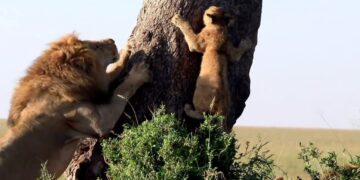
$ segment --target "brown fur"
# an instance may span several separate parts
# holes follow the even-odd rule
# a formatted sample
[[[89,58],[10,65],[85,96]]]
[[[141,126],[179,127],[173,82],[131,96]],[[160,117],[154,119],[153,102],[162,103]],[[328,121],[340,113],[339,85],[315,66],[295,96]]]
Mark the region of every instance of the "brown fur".
[[[196,34],[193,31],[189,23],[181,18],[179,15],[175,15],[171,21],[178,27],[179,27],[183,34],[191,52],[196,52],[203,53],[201,68],[193,98],[193,102],[195,109],[194,111],[189,104],[185,105],[185,110],[186,114],[193,118],[202,119],[203,117],[202,113],[207,112],[213,114],[217,113],[226,117],[230,106],[230,94],[227,73],[228,75],[228,61],[238,61],[247,50],[251,48],[252,44],[250,40],[243,40],[238,48],[234,47],[228,38],[228,25],[232,18],[226,14],[222,8],[214,6],[210,6],[204,13],[203,19],[205,26],[200,33]]]
[[[102,94],[107,93],[109,84],[112,80],[123,68],[129,56],[129,51],[125,50],[118,61],[113,62],[119,58],[114,41],[110,39],[99,41],[92,41],[80,40],[74,35],[69,35],[49,45],[51,47],[42,54],[28,70],[26,76],[22,78],[13,96],[8,122],[10,129],[0,140],[0,169],[1,179],[34,179],[40,175],[40,164],[47,162],[48,171],[58,178],[65,169],[70,161],[78,143],[84,137],[99,137],[109,132],[113,127],[125,108],[127,100],[118,96],[130,98],[142,84],[149,80],[148,67],[142,63],[134,66],[125,80],[116,89],[109,102],[104,104],[94,104],[95,99]],[[109,64],[114,67],[107,71],[105,70]]]

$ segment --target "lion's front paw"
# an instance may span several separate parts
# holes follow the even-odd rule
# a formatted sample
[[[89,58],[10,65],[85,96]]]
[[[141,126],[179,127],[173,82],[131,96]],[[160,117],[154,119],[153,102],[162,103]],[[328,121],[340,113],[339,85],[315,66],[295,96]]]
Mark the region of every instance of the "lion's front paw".
[[[149,65],[144,62],[140,62],[142,63],[135,64],[132,68],[129,73],[130,78],[131,78],[135,81],[137,81],[143,83],[150,82],[151,80],[151,73],[149,69]]]
[[[120,71],[124,68],[128,61],[130,56],[133,52],[134,46],[134,42],[133,40],[129,40],[125,46],[121,49],[119,53],[119,57],[117,61],[108,65],[106,69],[106,73],[109,74],[110,74],[116,71]]]
[[[134,49],[135,43],[133,39],[129,39],[126,45],[121,49],[120,53],[119,64],[122,65],[126,64],[131,54],[133,53]]]
[[[123,49],[124,52],[127,51],[125,52],[132,53],[135,45],[135,43],[134,39],[129,39],[127,43]]]
[[[184,21],[182,17],[178,14],[174,15],[171,21],[174,25],[178,26]]]
[[[107,74],[110,74],[116,71],[118,68],[119,67],[117,62],[113,63],[112,63],[107,66],[106,71]]]

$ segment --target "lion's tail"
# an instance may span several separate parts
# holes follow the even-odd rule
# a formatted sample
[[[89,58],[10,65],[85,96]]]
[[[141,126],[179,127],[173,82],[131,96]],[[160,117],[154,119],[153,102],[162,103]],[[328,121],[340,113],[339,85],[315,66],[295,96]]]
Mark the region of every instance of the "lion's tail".
[[[187,115],[188,116],[192,118],[201,120],[204,119],[203,115],[195,110],[194,110],[190,104],[186,104],[184,108],[184,110]]]

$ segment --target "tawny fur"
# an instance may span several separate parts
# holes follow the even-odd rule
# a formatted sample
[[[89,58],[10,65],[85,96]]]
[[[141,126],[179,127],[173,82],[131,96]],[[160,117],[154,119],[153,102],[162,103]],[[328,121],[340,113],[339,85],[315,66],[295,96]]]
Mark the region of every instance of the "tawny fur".
[[[119,59],[119,55],[114,41],[110,39],[99,41],[93,41],[79,40],[77,36],[71,34],[51,44],[49,49],[40,56],[28,70],[26,76],[20,80],[19,84],[14,93],[8,120],[10,128],[6,134],[0,139],[0,169],[1,179],[35,179],[39,177],[41,164],[47,162],[48,171],[56,177],[61,175],[68,165],[80,140],[86,137],[101,137],[112,129],[126,106],[127,100],[118,96],[130,98],[142,84],[149,80],[148,67],[142,63],[134,65],[126,78],[116,89],[109,102],[105,104],[95,104],[94,101],[100,94],[107,93],[109,84],[123,68],[130,54],[128,49],[124,50]]]
[[[203,113],[206,112],[211,114],[215,114],[217,113],[226,117],[230,107],[230,95],[228,79],[228,61],[238,61],[246,51],[250,49],[252,45],[251,41],[248,39],[243,40],[238,47],[234,47],[228,37],[228,25],[232,18],[226,14],[222,8],[214,6],[211,6],[204,12],[203,19],[205,26],[200,33],[196,34],[188,22],[178,15],[175,15],[172,19],[172,23],[179,27],[183,34],[191,52],[196,52],[203,53],[201,68],[193,98],[193,102],[195,109],[194,111],[189,104],[185,105],[185,111],[188,116],[197,119],[203,119]]]

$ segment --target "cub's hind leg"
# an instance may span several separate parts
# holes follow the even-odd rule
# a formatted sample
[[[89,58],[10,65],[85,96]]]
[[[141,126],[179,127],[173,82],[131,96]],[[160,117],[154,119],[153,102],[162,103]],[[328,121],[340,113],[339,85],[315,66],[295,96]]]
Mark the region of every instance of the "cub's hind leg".
[[[204,119],[203,113],[205,113],[216,114],[217,112],[218,107],[217,107],[219,103],[218,104],[219,99],[218,99],[214,96],[199,96],[199,92],[201,94],[201,92],[197,89],[195,92],[193,99],[194,108],[194,110],[190,104],[186,104],[184,108],[185,113],[189,116],[195,119],[200,119],[198,120]],[[210,93],[203,92],[202,94],[208,94]]]
[[[195,119],[200,119],[198,120],[204,119],[203,114],[202,114],[194,109],[192,107],[190,104],[186,104],[184,108],[184,110],[187,116],[188,116]]]

